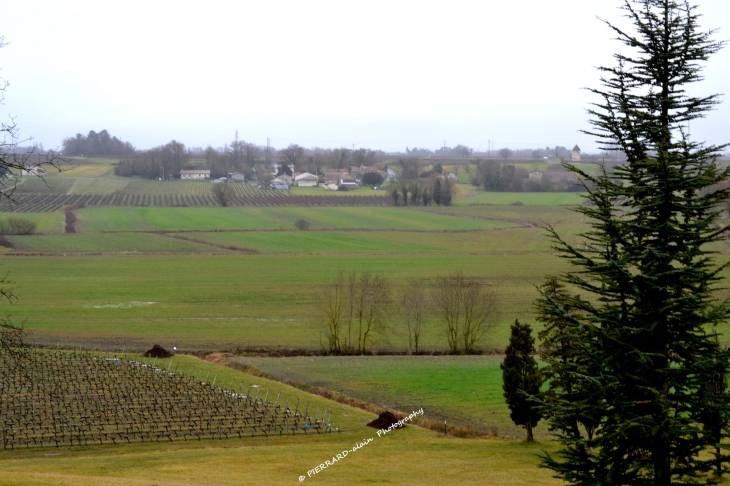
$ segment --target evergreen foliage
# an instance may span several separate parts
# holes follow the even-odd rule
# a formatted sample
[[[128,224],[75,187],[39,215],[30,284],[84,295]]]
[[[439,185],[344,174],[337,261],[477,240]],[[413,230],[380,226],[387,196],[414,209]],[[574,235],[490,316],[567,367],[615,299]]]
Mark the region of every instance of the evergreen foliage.
[[[515,424],[524,427],[527,432],[527,441],[533,441],[533,429],[538,423],[541,418],[541,413],[537,404],[532,397],[539,396],[542,379],[536,360],[532,356],[535,352],[534,340],[531,328],[528,324],[520,324],[517,319],[511,327],[511,334],[504,361],[500,366],[503,373],[503,384],[504,396],[510,411],[510,417]]]
[[[590,221],[580,246],[571,246],[550,228],[557,252],[574,266],[572,271],[561,277],[561,282],[585,295],[572,296],[562,291],[557,297],[543,290],[541,312],[545,323],[554,327],[550,338],[557,336],[558,322],[573,354],[565,363],[556,355],[551,356],[547,373],[556,378],[543,408],[562,446],[557,456],[545,455],[543,464],[570,484],[661,485],[714,482],[711,469],[722,470],[727,459],[718,443],[726,434],[727,396],[722,385],[728,369],[728,352],[719,346],[715,326],[730,313],[729,304],[716,298],[723,266],[715,262],[709,244],[723,239],[723,230],[717,223],[720,204],[729,197],[728,189],[716,189],[730,174],[715,163],[721,148],[690,141],[685,128],[689,121],[701,117],[717,103],[716,96],[692,97],[686,93],[687,85],[702,80],[700,64],[723,46],[711,39],[713,31],[699,31],[697,8],[681,0],[625,0],[622,8],[637,30],[635,35],[608,24],[627,47],[626,54],[616,54],[617,67],[601,68],[603,89],[590,89],[602,100],[591,107],[593,132],[605,149],[625,152],[627,164],[595,177],[565,165],[585,179],[589,204],[576,209]]]

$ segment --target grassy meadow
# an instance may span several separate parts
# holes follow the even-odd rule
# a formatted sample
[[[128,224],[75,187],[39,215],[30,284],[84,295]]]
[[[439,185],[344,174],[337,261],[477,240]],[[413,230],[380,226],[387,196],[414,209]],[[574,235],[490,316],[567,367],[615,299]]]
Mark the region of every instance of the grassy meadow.
[[[501,356],[419,356],[289,357],[281,358],[233,356],[226,358],[232,362],[252,366],[279,379],[334,390],[345,395],[383,407],[406,411],[423,407],[425,418],[441,422],[446,418],[450,424],[463,426],[502,437],[522,438],[525,432],[510,421],[509,412],[502,394]],[[542,423],[534,430],[537,438],[549,437],[547,429]]]

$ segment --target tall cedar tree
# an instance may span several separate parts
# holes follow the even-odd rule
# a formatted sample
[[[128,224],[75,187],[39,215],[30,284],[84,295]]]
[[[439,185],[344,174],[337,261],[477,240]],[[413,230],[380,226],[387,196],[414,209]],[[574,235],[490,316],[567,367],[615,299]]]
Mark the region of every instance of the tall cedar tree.
[[[520,324],[517,319],[511,327],[511,334],[504,361],[500,366],[503,374],[503,384],[504,396],[510,410],[510,417],[515,424],[524,427],[527,433],[526,441],[533,442],[533,429],[538,423],[541,417],[538,405],[533,398],[539,395],[542,378],[536,361],[532,356],[535,352],[535,340],[532,336],[531,327],[527,324]]]
[[[593,131],[604,149],[624,151],[628,163],[594,177],[566,165],[585,180],[589,203],[575,210],[590,219],[580,247],[569,245],[551,227],[549,231],[559,254],[574,266],[561,280],[586,296],[566,296],[562,303],[576,312],[566,313],[556,301],[551,312],[569,326],[580,356],[565,365],[552,361],[551,372],[559,376],[574,375],[576,386],[554,390],[544,409],[562,447],[557,456],[545,455],[542,464],[570,484],[661,485],[713,482],[710,470],[728,459],[719,450],[716,420],[725,420],[729,406],[726,393],[715,393],[717,380],[728,371],[728,352],[719,346],[714,327],[730,314],[730,305],[715,298],[724,265],[718,267],[709,246],[722,239],[724,229],[717,225],[720,204],[729,197],[728,190],[714,186],[730,177],[730,171],[717,167],[716,158],[724,147],[708,146],[690,140],[684,128],[690,120],[701,118],[718,102],[716,96],[692,97],[686,93],[687,86],[702,79],[700,65],[723,46],[711,39],[713,31],[700,32],[695,5],[675,0],[624,0],[622,8],[635,27],[635,35],[607,23],[627,47],[626,54],[616,54],[617,67],[601,68],[603,88],[589,90],[602,99],[591,108]],[[585,418],[595,422],[591,435],[575,424]]]
[[[576,374],[592,364],[590,360],[586,360],[581,348],[581,337],[589,338],[573,326],[573,320],[580,315],[568,302],[570,296],[565,285],[555,276],[547,276],[543,285],[538,288],[542,295],[535,302],[537,321],[542,323],[544,327],[538,334],[541,346],[541,359],[546,365],[542,370],[543,379],[548,383],[548,388],[544,393],[545,399],[550,400],[565,393],[574,398],[583,383]],[[578,436],[582,427],[589,438],[592,438],[598,419],[587,414],[579,409],[562,418],[573,434]]]

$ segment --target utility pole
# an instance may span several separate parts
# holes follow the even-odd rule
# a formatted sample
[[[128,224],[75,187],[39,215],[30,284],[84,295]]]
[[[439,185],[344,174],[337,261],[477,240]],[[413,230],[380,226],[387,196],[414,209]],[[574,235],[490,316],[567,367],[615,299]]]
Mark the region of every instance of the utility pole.
[[[446,142],[444,139],[443,152],[443,156],[445,160],[446,157]]]
[[[267,137],[267,144],[266,155],[267,163],[270,163],[270,139],[271,138]]]

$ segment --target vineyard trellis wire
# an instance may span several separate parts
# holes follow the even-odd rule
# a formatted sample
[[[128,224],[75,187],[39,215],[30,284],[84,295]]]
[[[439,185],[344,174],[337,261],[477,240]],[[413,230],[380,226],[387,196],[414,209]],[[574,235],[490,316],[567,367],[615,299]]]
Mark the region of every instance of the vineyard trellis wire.
[[[277,395],[275,399],[257,385],[250,385],[243,394],[244,382],[224,384],[195,368],[172,370],[172,359],[165,368],[164,362],[150,359],[146,362],[126,356],[112,356],[78,352],[44,351],[31,350],[24,354],[21,366],[0,368],[0,429],[3,448],[56,446],[184,440],[208,438],[215,439],[292,434],[310,431],[321,433],[340,432],[332,423],[332,411],[310,413],[309,405]]]

